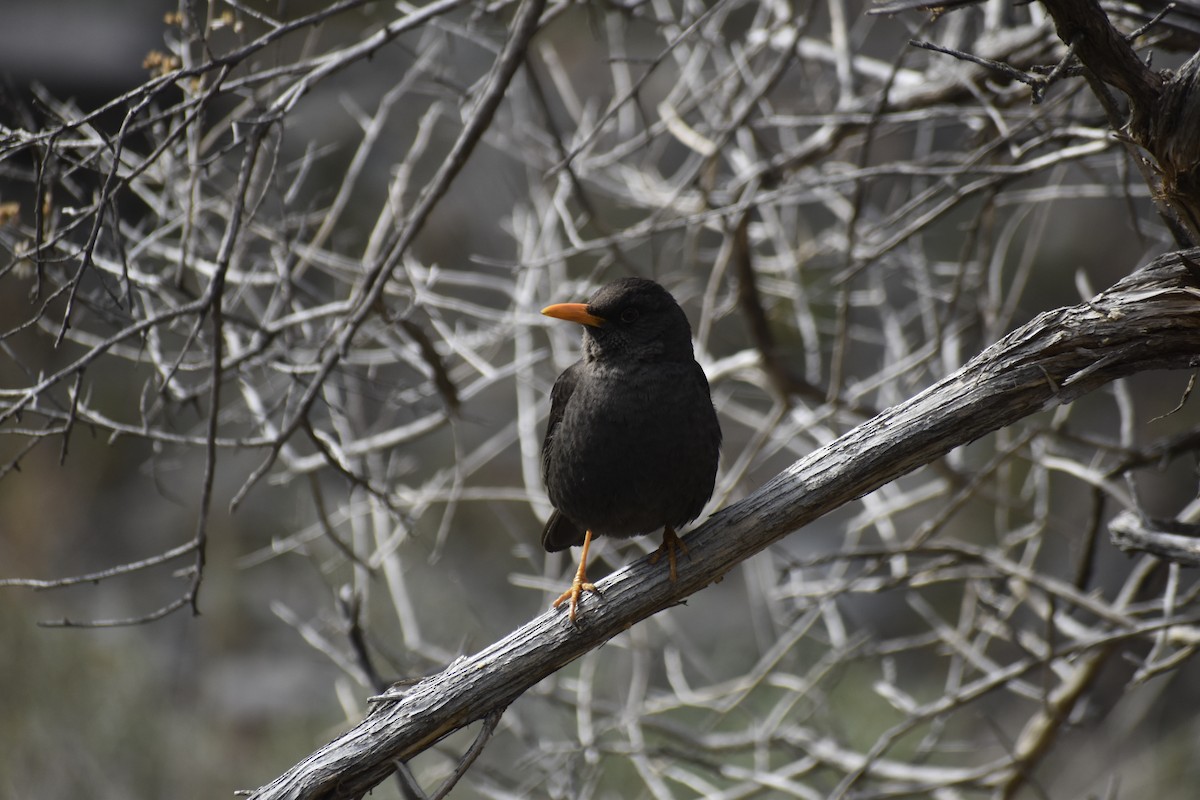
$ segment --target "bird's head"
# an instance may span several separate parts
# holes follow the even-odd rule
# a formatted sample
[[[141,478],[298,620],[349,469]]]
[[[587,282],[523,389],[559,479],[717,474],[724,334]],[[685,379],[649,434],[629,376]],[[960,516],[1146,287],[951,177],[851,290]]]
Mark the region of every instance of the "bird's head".
[[[693,356],[690,326],[685,315],[671,294],[656,282],[643,278],[629,277],[614,281],[599,289],[587,303],[565,303],[548,306],[541,311],[545,315],[582,324],[585,330],[584,345],[585,357],[591,360],[604,360],[615,357],[646,361],[690,360]]]

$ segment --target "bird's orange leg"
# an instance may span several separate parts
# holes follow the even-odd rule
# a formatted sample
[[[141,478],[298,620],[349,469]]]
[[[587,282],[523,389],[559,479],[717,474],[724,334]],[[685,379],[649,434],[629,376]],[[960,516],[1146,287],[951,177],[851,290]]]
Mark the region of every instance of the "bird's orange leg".
[[[677,536],[671,526],[665,526],[663,534],[663,541],[659,548],[650,555],[650,564],[656,564],[665,552],[667,556],[669,565],[669,575],[671,583],[675,583],[677,579],[677,571],[676,567],[677,559],[676,552],[681,550],[684,555],[689,555],[687,547],[681,538]]]
[[[570,588],[556,599],[552,604],[552,608],[557,608],[566,600],[570,599],[569,612],[568,616],[571,622],[575,624],[579,599],[584,590],[599,593],[594,584],[587,582],[585,573],[588,554],[592,537],[592,531],[587,529],[581,553],[579,566]]]

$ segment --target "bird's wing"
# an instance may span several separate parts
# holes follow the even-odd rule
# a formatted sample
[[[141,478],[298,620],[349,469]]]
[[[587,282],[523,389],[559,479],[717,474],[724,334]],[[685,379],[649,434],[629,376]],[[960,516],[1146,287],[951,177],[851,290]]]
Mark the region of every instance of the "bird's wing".
[[[567,403],[577,387],[579,375],[582,368],[582,360],[572,365],[562,372],[554,384],[551,393],[551,407],[548,418],[542,449],[542,475],[544,483],[548,476],[549,462],[552,442],[563,419]]]
[[[567,403],[578,385],[579,372],[582,368],[582,360],[567,368],[557,379],[551,391],[551,404],[542,451],[542,474],[544,483],[548,476],[551,447],[552,442],[562,421]],[[542,534],[543,548],[550,552],[555,552],[583,543],[585,531],[563,515],[556,509],[547,522]]]

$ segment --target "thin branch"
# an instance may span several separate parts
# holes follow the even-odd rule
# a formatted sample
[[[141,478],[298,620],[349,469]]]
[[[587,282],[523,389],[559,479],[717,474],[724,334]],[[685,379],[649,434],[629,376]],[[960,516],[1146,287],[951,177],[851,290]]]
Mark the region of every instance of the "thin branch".
[[[503,714],[504,708],[490,712],[484,719],[480,729],[475,739],[459,761],[453,773],[449,776],[432,796],[429,800],[444,800],[470,768],[484,748],[494,732]]]

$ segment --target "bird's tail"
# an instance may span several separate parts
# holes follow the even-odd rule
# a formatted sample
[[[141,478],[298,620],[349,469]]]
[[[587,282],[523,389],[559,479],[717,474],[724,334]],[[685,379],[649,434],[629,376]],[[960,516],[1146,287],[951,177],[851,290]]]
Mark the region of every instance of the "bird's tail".
[[[542,534],[542,545],[547,552],[557,552],[573,546],[579,546],[583,544],[586,530],[563,515],[558,510],[554,510],[546,524]]]

